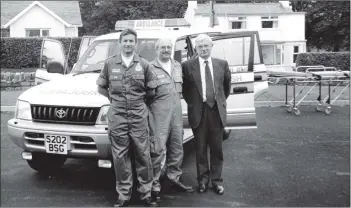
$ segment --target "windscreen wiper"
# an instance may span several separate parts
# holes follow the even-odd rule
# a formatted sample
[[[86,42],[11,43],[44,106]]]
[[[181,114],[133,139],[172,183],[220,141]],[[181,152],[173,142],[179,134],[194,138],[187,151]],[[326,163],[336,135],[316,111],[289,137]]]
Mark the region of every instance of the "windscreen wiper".
[[[79,72],[73,75],[74,76],[82,74],[91,73],[99,73],[103,70],[102,69],[99,69],[95,70],[85,71]]]

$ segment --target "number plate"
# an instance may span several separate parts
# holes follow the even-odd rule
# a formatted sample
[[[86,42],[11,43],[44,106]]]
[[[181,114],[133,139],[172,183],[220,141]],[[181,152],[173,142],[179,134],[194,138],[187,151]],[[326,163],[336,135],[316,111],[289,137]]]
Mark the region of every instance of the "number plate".
[[[68,155],[67,154],[67,152],[69,148],[69,136],[59,135],[45,135],[45,148],[47,153]]]

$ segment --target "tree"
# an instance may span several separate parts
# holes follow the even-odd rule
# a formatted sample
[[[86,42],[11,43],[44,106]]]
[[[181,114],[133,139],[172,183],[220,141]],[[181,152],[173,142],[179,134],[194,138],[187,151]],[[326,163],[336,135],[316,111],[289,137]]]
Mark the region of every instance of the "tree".
[[[306,12],[306,34],[307,44],[310,46],[314,46],[320,49],[325,49],[328,51],[337,51],[350,50],[350,1],[297,1],[292,3],[293,11],[302,11]]]
[[[89,21],[91,17],[91,15],[97,7],[96,4],[99,1],[80,1],[79,3],[81,14],[83,25],[83,27],[81,28],[79,28],[79,36],[81,36],[87,33],[87,26],[89,25]]]
[[[187,1],[119,1],[98,1],[94,3],[88,4],[83,1],[81,3],[81,11],[86,10],[82,13],[84,28],[84,35],[99,35],[108,33],[114,31],[116,21],[121,20],[149,19],[179,18],[184,17],[184,14],[187,7]]]

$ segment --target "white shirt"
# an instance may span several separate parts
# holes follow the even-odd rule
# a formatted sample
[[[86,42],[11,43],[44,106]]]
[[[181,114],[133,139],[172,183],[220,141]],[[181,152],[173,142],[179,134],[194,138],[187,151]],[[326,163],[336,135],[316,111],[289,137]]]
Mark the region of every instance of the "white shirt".
[[[202,86],[203,98],[204,103],[206,100],[206,81],[205,68],[206,64],[205,63],[205,59],[204,59],[200,57],[199,58],[200,69],[201,77]],[[213,68],[212,61],[211,57],[210,57],[207,59],[211,74],[213,83],[214,84],[213,72]],[[214,85],[213,88],[214,89],[215,89]]]
[[[122,60],[125,64],[128,68],[129,67],[134,57],[134,53],[132,56],[128,57],[124,56],[122,52],[121,54]]]
[[[165,63],[159,60],[158,61],[164,70],[171,76],[171,62],[169,58],[168,62]]]

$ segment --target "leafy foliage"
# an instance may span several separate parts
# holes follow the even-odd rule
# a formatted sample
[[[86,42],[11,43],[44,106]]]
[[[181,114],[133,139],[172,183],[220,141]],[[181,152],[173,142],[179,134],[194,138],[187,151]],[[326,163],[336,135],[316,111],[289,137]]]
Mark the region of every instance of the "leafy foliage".
[[[350,1],[293,1],[292,4],[293,11],[302,11],[306,12],[306,34],[307,44],[310,46],[314,46],[320,49],[325,49],[328,51],[350,51]]]
[[[114,31],[116,21],[121,20],[148,19],[178,18],[184,17],[185,11],[187,7],[187,1],[118,1],[107,0],[105,1],[80,1],[80,5],[81,9],[84,28],[81,30],[81,34],[88,35],[100,35],[112,32]]]
[[[335,67],[339,70],[346,71],[350,71],[350,52],[325,52],[321,53],[300,53],[297,58],[296,65],[297,66],[305,66],[318,65],[322,65],[326,67]]]
[[[1,68],[18,68],[16,69],[25,68],[32,68],[39,67],[39,62],[42,42],[43,38],[1,38],[1,61],[0,59]],[[65,55],[69,54],[68,53],[70,44],[71,44],[71,48],[68,62],[69,62],[68,66],[70,69],[77,60],[77,56],[81,40],[81,38],[67,38],[59,37],[50,39],[55,39],[60,41],[63,43],[65,50]]]

